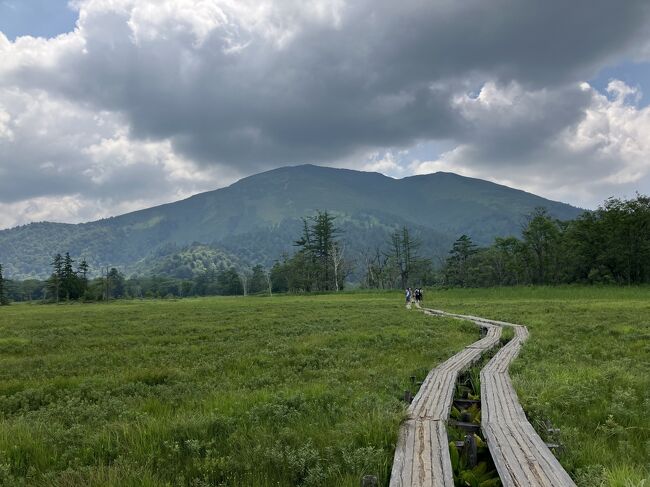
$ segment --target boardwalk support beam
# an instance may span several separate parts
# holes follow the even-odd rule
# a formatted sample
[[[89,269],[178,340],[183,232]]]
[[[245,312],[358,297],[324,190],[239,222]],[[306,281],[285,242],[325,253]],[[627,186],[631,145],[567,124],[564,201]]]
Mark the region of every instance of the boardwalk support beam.
[[[379,484],[377,476],[371,475],[364,475],[361,480],[361,482],[360,486],[363,487],[379,487]]]

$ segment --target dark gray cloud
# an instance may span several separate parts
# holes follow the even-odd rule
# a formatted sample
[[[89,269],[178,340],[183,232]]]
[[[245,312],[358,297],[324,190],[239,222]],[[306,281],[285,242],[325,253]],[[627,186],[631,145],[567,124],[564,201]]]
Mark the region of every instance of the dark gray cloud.
[[[365,146],[407,146],[418,140],[453,137],[463,127],[448,101],[457,91],[481,86],[486,80],[513,81],[535,88],[551,88],[593,76],[602,63],[632,47],[647,31],[650,4],[644,0],[613,2],[609,0],[555,1],[476,0],[465,2],[411,0],[406,2],[370,1],[349,2],[338,7],[338,18],[302,19],[302,24],[286,25],[272,17],[263,28],[247,27],[245,15],[239,18],[226,10],[226,20],[211,26],[199,43],[192,29],[168,29],[170,18],[143,19],[131,8],[117,9],[114,3],[90,2],[81,24],[85,45],[65,51],[54,66],[25,66],[10,74],[15,83],[57,91],[70,99],[81,100],[99,109],[117,111],[126,116],[135,137],[170,138],[179,151],[202,162],[235,165],[246,171],[286,162],[329,162]],[[298,31],[282,47],[266,34],[270,28]],[[565,120],[580,116],[580,104],[570,100],[569,107],[550,107]],[[298,16],[303,7],[298,4],[279,10],[277,15]],[[156,30],[150,35],[139,35],[138,28]],[[535,133],[516,138],[522,144]],[[228,51],[236,43],[246,46]]]

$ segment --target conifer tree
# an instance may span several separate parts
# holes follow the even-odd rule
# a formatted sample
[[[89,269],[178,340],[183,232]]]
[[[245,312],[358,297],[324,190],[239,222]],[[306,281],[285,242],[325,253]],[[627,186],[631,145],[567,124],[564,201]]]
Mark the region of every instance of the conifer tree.
[[[53,272],[48,282],[48,289],[54,301],[59,302],[61,296],[61,292],[63,277],[63,258],[61,254],[57,253],[54,257],[51,264],[53,268]]]
[[[267,275],[265,270],[263,266],[258,264],[252,268],[252,272],[250,280],[249,289],[249,293],[254,294],[259,293],[267,290],[268,286],[267,281]]]
[[[107,280],[106,284],[107,288],[107,300],[110,300],[112,298],[120,298],[124,297],[125,286],[124,283],[125,282],[124,275],[115,268],[111,268],[107,275]]]
[[[83,295],[87,291],[88,285],[88,280],[87,276],[89,268],[87,261],[83,259],[78,266],[77,275],[80,281],[81,295]]]
[[[477,249],[471,238],[467,235],[463,235],[454,242],[450,255],[447,260],[445,272],[447,284],[462,286],[468,285],[469,269],[469,264],[471,257],[477,253]]]
[[[68,252],[66,252],[63,262],[61,279],[62,285],[62,292],[68,302],[72,298],[76,298],[77,277],[73,267],[74,261]]]
[[[411,284],[410,280],[418,267],[427,263],[426,259],[420,259],[418,252],[421,244],[420,241],[412,237],[408,229],[405,225],[403,228],[394,232],[391,236],[390,243],[391,247],[389,256],[392,264],[397,272],[401,287],[405,288]]]
[[[318,263],[319,279],[319,287],[324,290],[331,290],[335,288],[332,282],[334,276],[332,258],[332,253],[335,237],[339,234],[339,230],[334,226],[335,217],[326,212],[318,212],[316,216],[312,218],[313,222],[312,231],[314,245],[313,248],[315,258]]]
[[[338,287],[334,279],[339,277],[334,269],[333,257],[334,247],[337,243],[336,238],[340,233],[339,229],[334,226],[335,217],[327,212],[318,211],[316,215],[303,220],[303,235],[294,244],[303,248],[289,261],[293,283],[298,283],[298,288],[307,291],[314,289],[328,291]],[[338,260],[337,265],[342,264]],[[342,268],[338,266],[337,271]]]

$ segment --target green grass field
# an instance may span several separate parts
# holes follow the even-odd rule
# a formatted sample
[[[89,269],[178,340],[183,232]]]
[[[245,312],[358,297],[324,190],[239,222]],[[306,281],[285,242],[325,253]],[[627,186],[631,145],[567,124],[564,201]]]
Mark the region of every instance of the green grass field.
[[[436,320],[403,309],[401,297],[391,294],[252,298],[215,298],[174,301],[120,302],[108,305],[16,305],[0,310],[0,485],[82,486],[89,485],[143,485],[358,486],[362,474],[377,474],[385,484],[390,473],[394,447],[404,407],[400,399],[414,374],[421,380],[430,368],[479,338],[477,328],[451,320]]]
[[[0,310],[0,485],[131,485],[358,486],[362,474],[377,474],[386,485],[404,404],[399,400],[414,374],[421,380],[429,369],[479,337],[475,328],[468,323],[404,311],[399,293],[352,293],[338,296],[219,298],[173,301],[120,302],[108,305],[16,305]],[[649,486],[650,432],[650,289],[606,289],[573,287],[428,291],[427,306],[526,324],[532,333],[512,371],[515,385],[534,425],[548,419],[561,430],[562,462],[580,486]]]

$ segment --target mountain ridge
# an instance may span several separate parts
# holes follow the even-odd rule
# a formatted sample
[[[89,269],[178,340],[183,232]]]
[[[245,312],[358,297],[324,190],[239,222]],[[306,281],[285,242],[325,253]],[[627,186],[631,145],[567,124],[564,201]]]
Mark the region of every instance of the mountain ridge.
[[[0,231],[0,260],[11,278],[42,277],[47,275],[49,261],[54,253],[69,251],[73,256],[87,259],[93,268],[112,264],[128,272],[162,246],[172,244],[180,247],[200,243],[227,249],[246,265],[261,264],[268,265],[282,254],[290,252],[297,221],[319,210],[331,211],[339,217],[339,222],[355,236],[349,247],[357,257],[363,245],[378,246],[391,230],[402,225],[413,227],[427,243],[426,255],[446,252],[445,246],[462,234],[468,234],[479,244],[489,243],[494,237],[518,234],[525,216],[537,207],[544,206],[556,218],[565,220],[577,217],[583,210],[520,190],[487,181],[446,172],[439,172],[396,179],[378,173],[307,165],[281,167],[243,178],[226,187],[197,194],[185,199],[98,220],[76,224],[39,222]],[[245,254],[256,255],[252,260],[245,258]],[[275,243],[265,245],[266,239]]]

